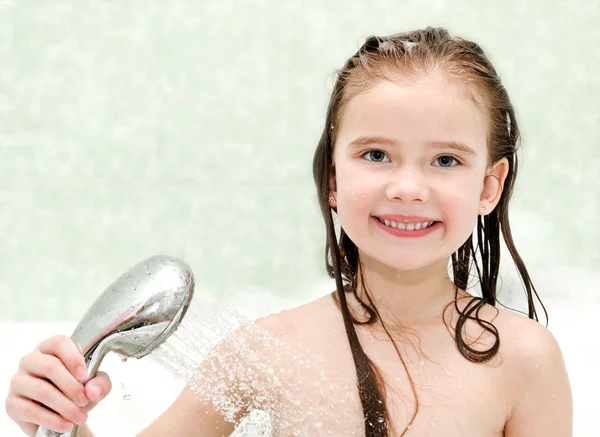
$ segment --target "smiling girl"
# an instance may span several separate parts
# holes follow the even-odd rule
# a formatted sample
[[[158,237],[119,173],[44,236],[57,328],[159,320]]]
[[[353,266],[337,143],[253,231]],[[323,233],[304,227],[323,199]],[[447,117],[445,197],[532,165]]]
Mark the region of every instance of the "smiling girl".
[[[268,391],[277,399],[275,430],[277,435],[485,437],[567,437],[572,435],[572,397],[560,348],[550,332],[539,323],[533,297],[537,294],[512,239],[507,211],[517,172],[517,150],[520,140],[515,111],[495,70],[478,44],[450,35],[444,28],[428,28],[384,37],[370,37],[339,71],[326,116],[325,126],[314,157],[314,176],[326,225],[326,268],[336,283],[336,291],[306,305],[258,320],[256,324],[312,359],[311,366],[300,365],[296,355],[287,359],[273,346],[254,342],[262,361],[290,368],[276,379],[266,373],[257,376],[265,382],[249,396],[236,396],[242,404],[237,419],[250,410],[251,398],[265,398]],[[84,387],[73,376],[82,359],[68,338],[53,338],[23,360],[7,402],[8,413],[31,436],[36,424],[55,425],[61,418],[73,422],[79,409],[74,402],[81,392],[93,403],[103,398],[111,388],[107,375],[101,374]],[[247,356],[231,355],[229,362],[226,354],[202,364],[204,380],[186,388],[172,406],[139,436],[185,435],[228,436],[235,427],[214,402],[200,399],[197,392],[210,393],[210,381],[225,379],[231,395],[252,384],[248,375],[239,370],[253,367]],[[501,235],[522,278],[528,302],[528,317],[496,307]],[[43,373],[34,362],[59,357],[61,371]],[[42,377],[53,380],[56,392],[36,390]],[[478,280],[481,292],[476,296],[467,292],[470,278]]]

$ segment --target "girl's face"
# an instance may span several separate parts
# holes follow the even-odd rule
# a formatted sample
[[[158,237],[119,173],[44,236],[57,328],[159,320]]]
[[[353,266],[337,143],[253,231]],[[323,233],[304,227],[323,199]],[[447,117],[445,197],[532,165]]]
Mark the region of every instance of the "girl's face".
[[[473,231],[482,203],[487,204],[486,214],[494,207],[499,184],[492,177],[485,178],[488,158],[486,142],[487,120],[483,113],[465,97],[462,89],[443,80],[431,78],[404,85],[383,80],[371,89],[352,98],[346,106],[334,147],[335,174],[330,178],[330,188],[342,227],[359,249],[363,262],[376,261],[397,270],[416,270],[445,260],[462,245]],[[502,183],[506,175],[501,171],[496,173]]]

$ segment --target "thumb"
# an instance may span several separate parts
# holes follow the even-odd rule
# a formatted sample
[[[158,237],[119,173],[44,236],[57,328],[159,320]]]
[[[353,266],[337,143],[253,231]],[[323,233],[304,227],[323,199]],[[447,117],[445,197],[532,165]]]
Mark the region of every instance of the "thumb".
[[[88,412],[92,409],[109,394],[112,388],[112,384],[110,379],[108,375],[104,372],[98,372],[96,377],[87,382],[85,386],[85,393],[89,401],[84,408],[85,411]]]

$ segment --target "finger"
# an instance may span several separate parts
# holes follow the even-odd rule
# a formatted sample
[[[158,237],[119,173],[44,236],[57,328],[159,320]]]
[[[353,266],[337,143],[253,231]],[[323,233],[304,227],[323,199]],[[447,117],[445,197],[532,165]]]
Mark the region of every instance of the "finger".
[[[43,426],[54,431],[64,433],[70,431],[74,424],[54,412],[53,412],[30,400],[15,396],[10,396],[6,402],[6,411],[11,418],[18,423],[21,428],[29,435],[34,435],[37,430],[37,425]],[[35,430],[33,434],[30,434],[31,429]]]
[[[56,413],[69,421],[79,424],[83,423],[87,418],[87,413],[69,399],[53,385],[49,382],[45,380],[21,373],[17,373],[11,381],[11,389],[12,397],[20,397],[40,403],[44,407]]]
[[[37,377],[40,379],[47,379],[66,396],[71,400],[81,406],[87,405],[88,400],[85,394],[83,383],[77,381],[60,360],[55,356],[34,352],[29,357],[25,356],[20,365],[22,371],[26,373]]]
[[[35,435],[39,426],[36,424],[25,422],[16,422],[17,424],[25,434],[29,437],[35,437]]]
[[[97,376],[88,382],[85,386],[85,391],[86,395],[91,402],[95,404],[99,402],[105,398],[110,392],[112,388],[112,384],[110,379],[108,375],[104,372],[98,372]]]
[[[60,360],[71,374],[79,381],[83,381],[87,375],[87,370],[83,356],[79,350],[77,344],[71,339],[63,335],[57,335],[59,336],[54,336],[44,341],[38,345],[37,349],[44,354],[55,356]]]

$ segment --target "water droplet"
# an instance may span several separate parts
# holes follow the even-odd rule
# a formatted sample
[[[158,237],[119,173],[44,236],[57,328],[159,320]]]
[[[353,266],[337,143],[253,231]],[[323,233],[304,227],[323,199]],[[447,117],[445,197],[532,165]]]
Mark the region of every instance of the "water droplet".
[[[121,360],[122,362],[126,362],[127,361],[127,357],[123,357]]]
[[[123,397],[123,399],[127,401],[131,399],[131,395],[127,394],[126,393]]]

